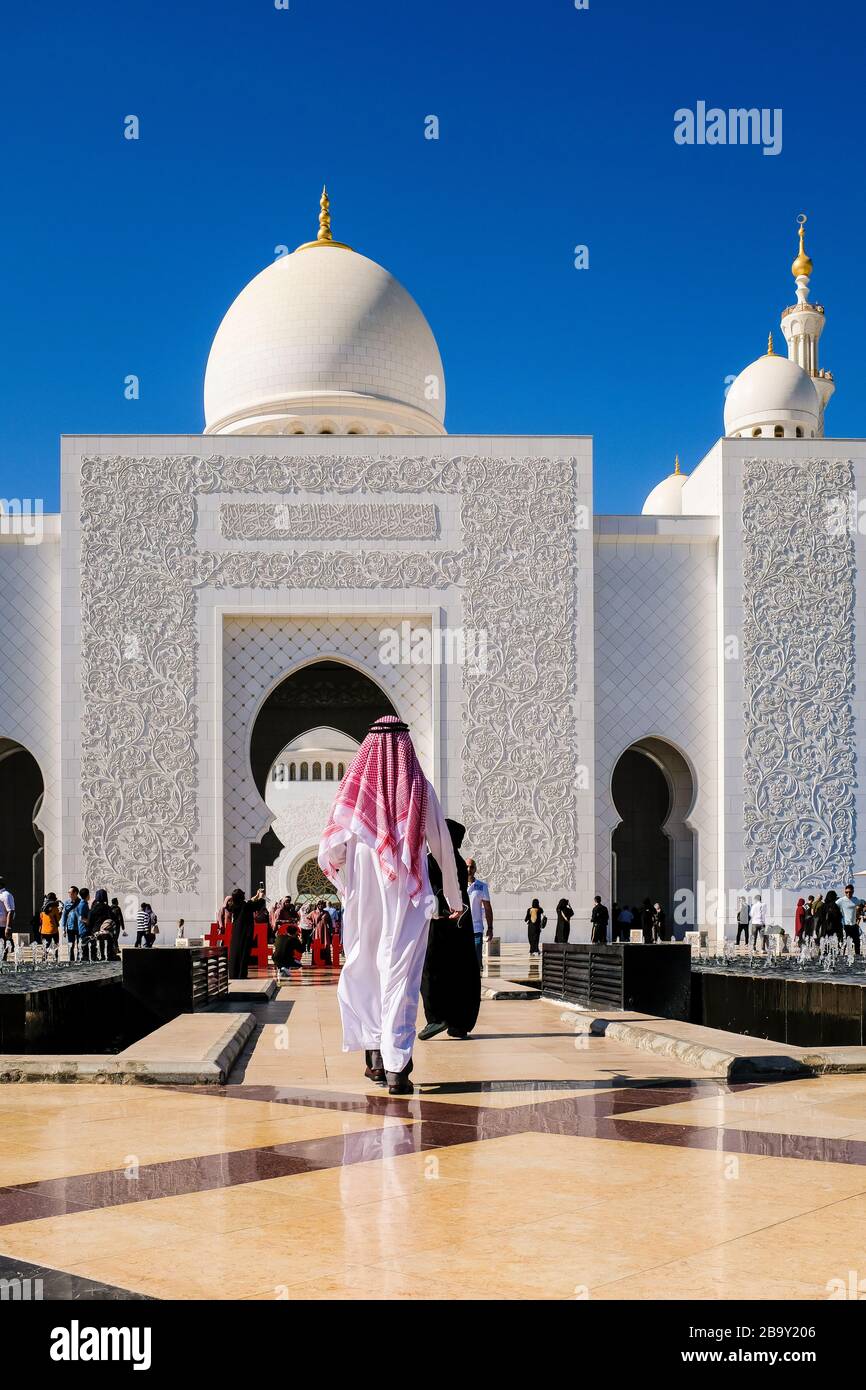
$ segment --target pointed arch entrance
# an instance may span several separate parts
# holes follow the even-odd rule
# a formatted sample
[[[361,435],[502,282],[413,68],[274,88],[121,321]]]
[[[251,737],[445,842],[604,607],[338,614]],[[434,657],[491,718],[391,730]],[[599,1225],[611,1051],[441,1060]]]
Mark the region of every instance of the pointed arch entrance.
[[[290,744],[308,732],[325,728],[347,736],[354,743],[360,742],[373,722],[384,714],[398,714],[389,697],[371,677],[355,667],[337,660],[327,659],[309,663],[289,674],[273,689],[261,708],[253,726],[250,742],[250,764],[256,786],[264,801],[269,778],[275,765]],[[267,871],[288,847],[272,827],[250,851],[250,878],[253,889],[266,882]],[[300,814],[306,841],[321,827],[311,826],[310,821],[323,816],[324,797],[328,802],[335,789],[336,777],[329,788],[325,777],[313,779],[309,777],[311,802]],[[319,760],[320,767],[326,770],[326,752]],[[308,760],[308,770],[311,774],[315,763]],[[300,781],[301,759],[296,769]]]
[[[25,747],[11,739],[0,738],[0,875],[16,901],[16,929],[29,932],[31,917],[41,904],[44,893],[44,837],[37,824],[44,794],[44,781],[37,761]]]
[[[611,795],[619,820],[611,835],[611,880],[613,901],[638,907],[647,898],[662,905],[678,937],[695,923],[696,838],[689,819],[697,794],[692,768],[678,749],[663,739],[650,736],[631,745],[620,755],[612,774]]]

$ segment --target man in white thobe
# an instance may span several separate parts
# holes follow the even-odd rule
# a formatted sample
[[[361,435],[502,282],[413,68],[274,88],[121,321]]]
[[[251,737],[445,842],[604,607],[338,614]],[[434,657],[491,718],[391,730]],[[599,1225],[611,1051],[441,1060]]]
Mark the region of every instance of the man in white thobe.
[[[353,766],[349,768],[332,809],[332,818],[320,845],[319,863],[337,886],[343,901],[343,944],[345,960],[337,990],[343,1025],[343,1051],[364,1050],[367,1054],[367,1075],[381,1083],[386,1078],[393,1094],[407,1094],[413,1089],[409,1080],[429,922],[437,907],[428,876],[426,846],[442,868],[444,894],[456,917],[460,915],[461,896],[450,833],[434,789],[420,771],[405,725],[383,718],[373,728],[356,756],[362,760],[370,738],[391,739],[405,735],[399,776],[412,778],[412,794],[424,807],[423,825],[415,824],[412,851],[408,847],[405,808],[396,806],[397,769],[393,765],[387,770],[364,763],[365,786],[352,785]],[[379,823],[395,826],[388,855],[377,850],[377,839],[351,813],[363,794],[378,797]]]

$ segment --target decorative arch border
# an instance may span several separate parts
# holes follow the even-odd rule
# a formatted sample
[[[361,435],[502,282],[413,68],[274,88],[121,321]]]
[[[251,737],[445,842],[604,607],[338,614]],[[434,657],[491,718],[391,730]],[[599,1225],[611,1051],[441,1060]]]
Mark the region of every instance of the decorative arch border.
[[[622,821],[613,798],[613,779],[617,766],[624,755],[633,750],[641,753],[655,764],[664,777],[670,791],[670,808],[660,828],[671,846],[671,853],[677,853],[684,840],[673,833],[676,826],[681,826],[689,835],[688,847],[691,866],[692,918],[688,920],[690,928],[696,925],[699,908],[697,891],[699,879],[699,867],[702,848],[702,831],[692,818],[699,799],[700,790],[697,772],[692,759],[676,741],[664,735],[653,733],[639,736],[621,747],[611,765],[607,789],[607,796],[613,811],[613,820],[606,833],[607,852],[610,861],[613,853],[613,836]],[[680,759],[686,770],[690,784],[689,804],[678,806],[676,785],[671,767],[665,762],[663,754],[646,745],[654,743],[659,744]],[[674,907],[674,893],[671,893],[671,906]]]
[[[231,803],[223,787],[222,802],[225,809],[223,832],[223,881],[225,893],[237,882],[246,882],[250,847],[259,842],[276,821],[276,815],[266,804],[253,778],[250,754],[254,726],[268,698],[283,682],[300,671],[326,661],[337,662],[364,676],[387,696],[401,717],[406,719],[409,700],[417,700],[422,687],[426,689],[425,728],[415,730],[421,760],[431,766],[433,753],[433,702],[429,667],[393,667],[393,680],[382,679],[384,668],[373,669],[344,650],[349,639],[332,630],[326,646],[297,660],[286,660],[292,633],[303,646],[303,630],[314,626],[317,632],[350,624],[355,632],[367,626],[372,638],[382,625],[380,619],[362,614],[327,617],[308,615],[272,615],[232,613],[223,617],[223,778],[229,768],[233,777]],[[241,679],[230,632],[232,623],[247,627],[257,624],[283,626],[290,640],[280,648],[279,666],[263,667],[259,681],[251,681],[245,668]],[[241,714],[236,713],[237,689],[241,689]]]
[[[335,649],[318,652],[295,663],[281,676],[276,678],[261,697],[248,723],[246,732],[248,757],[250,752],[253,730],[265,704],[272,694],[286,681],[307,667],[329,661],[341,664],[349,667],[368,679],[385,695],[390,699],[391,693],[381,679],[373,675],[367,666]],[[297,615],[257,615],[265,621],[283,621],[289,623],[303,623],[315,620],[313,615],[295,614]],[[322,622],[341,622],[346,620],[338,615],[332,618],[321,618]],[[235,614],[234,617],[243,618],[243,614]]]
[[[711,847],[710,838],[716,833],[715,808],[710,799],[710,790],[703,784],[693,757],[677,739],[656,727],[634,735],[619,745],[615,753],[606,763],[599,781],[596,802],[596,890],[608,901],[612,890],[611,875],[611,843],[613,834],[621,819],[614,804],[612,793],[612,780],[615,769],[624,753],[645,742],[653,740],[668,746],[683,759],[690,775],[692,786],[692,799],[684,821],[693,836],[694,852],[694,877],[696,888],[702,871],[702,863]],[[697,906],[699,915],[703,908],[704,900],[698,893]]]
[[[690,804],[684,818],[690,820],[699,799],[699,779],[693,760],[685,749],[675,740],[668,735],[656,732],[648,732],[631,739],[620,747],[612,760],[607,780],[607,794],[614,811],[616,811],[612,793],[613,774],[619,761],[625,753],[634,748],[647,752],[647,756],[652,756],[651,750],[643,750],[639,745],[652,741],[664,744],[671,748],[685,763],[691,779],[693,791]],[[668,771],[661,762],[657,763],[668,778]]]
[[[51,799],[48,795],[49,783],[47,779],[43,760],[21,739],[10,736],[0,736],[0,764],[6,757],[18,752],[25,752],[34,759],[42,780],[43,789],[33,821],[34,828],[42,835],[47,862],[49,846],[49,837],[54,836],[55,824],[51,806]]]

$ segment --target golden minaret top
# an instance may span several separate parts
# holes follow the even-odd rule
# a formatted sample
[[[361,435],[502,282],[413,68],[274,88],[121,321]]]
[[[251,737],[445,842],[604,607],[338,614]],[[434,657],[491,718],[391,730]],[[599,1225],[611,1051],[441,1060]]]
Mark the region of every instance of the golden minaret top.
[[[801,213],[798,217],[799,251],[791,267],[792,275],[796,278],[802,275],[811,276],[813,269],[813,262],[806,252],[804,245],[804,229],[807,218],[806,214]]]
[[[344,249],[351,249],[347,244],[335,241],[332,236],[330,210],[330,201],[326,186],[323,187],[320,199],[319,228],[316,239],[302,244],[295,250],[309,249],[315,247],[332,247]]]

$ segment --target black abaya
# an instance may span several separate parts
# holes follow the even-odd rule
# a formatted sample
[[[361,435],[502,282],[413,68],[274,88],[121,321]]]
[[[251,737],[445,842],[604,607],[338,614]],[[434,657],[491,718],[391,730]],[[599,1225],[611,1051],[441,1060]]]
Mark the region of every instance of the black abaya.
[[[557,918],[555,935],[554,939],[556,943],[568,943],[570,934],[570,923],[574,913],[572,907],[568,906],[564,908],[557,907]]]
[[[431,856],[427,856],[431,887],[436,894],[440,914],[431,920],[424,968],[421,985],[421,995],[427,1023],[446,1023],[450,1034],[461,1036],[469,1034],[476,1024],[480,1005],[480,972],[475,945],[475,937],[468,897],[468,873],[465,861],[458,852],[465,833],[464,828],[451,820],[446,820],[452,839],[464,910],[460,919],[452,919],[447,915],[448,905],[442,893],[442,877],[438,862]]]
[[[255,904],[247,899],[239,909],[234,911],[231,941],[229,952],[229,978],[234,979],[247,979],[249,959],[254,937],[254,918]]]

